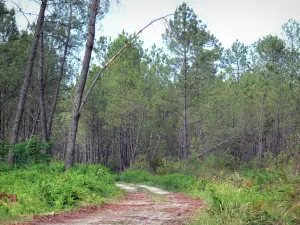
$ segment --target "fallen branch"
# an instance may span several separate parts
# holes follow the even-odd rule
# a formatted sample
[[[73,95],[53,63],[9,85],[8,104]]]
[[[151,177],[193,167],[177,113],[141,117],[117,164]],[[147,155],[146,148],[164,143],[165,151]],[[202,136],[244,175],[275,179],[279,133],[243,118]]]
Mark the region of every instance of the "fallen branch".
[[[201,157],[205,154],[211,151],[211,150],[216,148],[226,143],[231,140],[236,138],[239,137],[239,133],[238,135],[232,137],[214,146],[204,152],[203,152],[197,156],[200,157]]]
[[[133,35],[133,37],[117,52],[104,66],[98,73],[95,78],[91,86],[87,92],[80,107],[79,112],[80,114],[82,110],[87,100],[87,99],[95,85],[100,76],[115,59],[131,44],[133,40],[137,38],[139,34],[140,34],[147,28],[151,25],[156,22],[172,15],[174,14],[168,14],[168,15],[152,20],[149,24],[142,28],[140,31]]]

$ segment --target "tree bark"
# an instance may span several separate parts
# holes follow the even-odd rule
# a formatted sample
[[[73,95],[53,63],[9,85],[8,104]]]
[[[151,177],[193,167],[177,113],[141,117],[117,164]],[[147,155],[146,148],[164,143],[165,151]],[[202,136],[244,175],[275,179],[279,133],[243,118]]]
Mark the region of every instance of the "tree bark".
[[[83,92],[84,90],[90,63],[91,56],[94,44],[96,18],[98,10],[99,4],[99,0],[92,0],[90,17],[89,30],[86,46],[85,55],[83,61],[81,72],[75,94],[75,99],[73,105],[73,109],[69,127],[69,132],[67,145],[66,154],[65,164],[66,168],[71,168],[74,164],[74,151],[78,126],[80,115],[80,111],[79,111],[82,100]]]
[[[38,128],[38,123],[40,119],[40,115],[41,113],[40,108],[38,108],[38,112],[37,112],[35,120],[33,118],[33,124],[31,133],[31,137],[33,135],[36,135]]]
[[[5,138],[3,138],[4,136],[3,131],[2,126],[3,128],[2,123],[3,125],[2,118],[3,110],[2,97],[2,93],[0,89],[0,142]]]
[[[184,139],[183,143],[184,145],[183,158],[185,158],[185,160],[188,156],[188,146],[187,141],[188,137],[187,128],[187,51],[185,47],[184,52],[184,114],[183,118],[184,128],[184,135],[183,139]]]
[[[31,51],[30,55],[28,59],[24,76],[24,80],[22,86],[19,99],[18,105],[15,116],[11,135],[10,140],[10,144],[14,144],[17,142],[19,134],[20,126],[27,96],[28,91],[32,75],[33,66],[36,55],[39,39],[41,32],[44,20],[46,7],[47,5],[47,0],[42,0],[41,4],[38,18],[34,37],[32,44]],[[8,159],[7,160],[9,164],[13,164],[14,162],[14,156],[12,152],[10,151],[8,155]]]
[[[258,156],[260,160],[264,152],[263,142],[264,126],[264,99],[262,102],[260,113],[260,126],[259,135],[258,152],[257,154]]]

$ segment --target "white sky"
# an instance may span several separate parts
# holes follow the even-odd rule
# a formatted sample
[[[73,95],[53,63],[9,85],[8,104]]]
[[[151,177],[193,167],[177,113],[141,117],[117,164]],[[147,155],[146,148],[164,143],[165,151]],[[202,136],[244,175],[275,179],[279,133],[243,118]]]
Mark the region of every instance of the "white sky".
[[[220,40],[224,47],[228,48],[237,39],[249,46],[259,38],[269,34],[281,34],[281,26],[291,18],[300,22],[300,0],[186,0],[187,4],[193,9],[200,19],[208,25],[208,29]],[[120,5],[113,4],[108,14],[102,21],[101,30],[96,31],[98,35],[110,36],[114,39],[124,28],[126,32],[132,33],[139,30],[154,19],[174,12],[177,6],[181,4],[183,0],[121,0]],[[162,47],[161,34],[164,32],[165,28],[162,22],[157,22],[142,33],[140,39],[144,41],[147,48],[151,47],[153,42]],[[23,11],[38,14],[39,7],[33,0],[15,0],[15,2],[21,6]],[[27,22],[23,15],[18,14],[17,19],[18,24],[23,30],[26,26]],[[7,0],[8,7],[12,7],[14,5],[11,0]]]

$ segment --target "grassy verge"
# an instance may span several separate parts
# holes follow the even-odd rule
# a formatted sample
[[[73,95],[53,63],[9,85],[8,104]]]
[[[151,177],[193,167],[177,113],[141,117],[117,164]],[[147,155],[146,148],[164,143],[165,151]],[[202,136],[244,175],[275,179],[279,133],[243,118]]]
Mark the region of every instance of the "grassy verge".
[[[285,173],[279,170],[253,169],[241,169],[233,171],[219,170],[208,173],[198,173],[198,175],[186,175],[178,173],[155,176],[143,170],[128,170],[117,177],[118,180],[131,183],[144,183],[160,187],[167,190],[184,192],[193,196],[202,198],[209,203],[209,207],[201,211],[193,219],[190,224],[203,224],[207,225],[224,224],[232,224],[236,225],[243,224],[300,224],[300,181],[298,176],[292,179],[286,177]]]
[[[188,192],[192,190],[195,186],[197,182],[197,180],[195,177],[182,174],[172,174],[160,176],[155,176],[144,170],[127,170],[127,171],[121,174],[117,177],[117,180],[120,181],[130,183],[141,183],[149,185],[155,186],[171,191],[175,191]]]
[[[119,189],[114,186],[115,175],[111,174],[107,169],[99,165],[77,165],[66,172],[62,163],[50,163],[49,165],[43,164],[38,164],[23,168],[11,168],[4,164],[0,164],[0,221],[15,219],[23,215],[37,214],[39,213],[61,211],[68,210],[91,203],[101,204],[108,199],[112,198],[120,193]]]

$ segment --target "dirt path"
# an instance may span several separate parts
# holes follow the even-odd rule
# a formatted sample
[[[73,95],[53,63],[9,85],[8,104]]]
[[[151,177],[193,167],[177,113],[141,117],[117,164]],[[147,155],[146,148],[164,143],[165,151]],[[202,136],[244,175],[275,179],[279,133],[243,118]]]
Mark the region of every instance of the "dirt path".
[[[21,225],[50,225],[54,224],[59,225],[69,225],[73,224],[80,225],[96,225],[121,224],[144,225],[158,225],[165,224],[172,225],[183,224],[199,209],[204,207],[205,205],[201,200],[188,196],[182,193],[172,193],[156,188],[143,185],[137,185],[137,186],[121,184],[116,185],[127,192],[122,200],[112,203],[106,204],[99,206],[93,206],[83,209],[71,212],[52,215],[35,217],[33,222],[28,223],[24,223]]]

